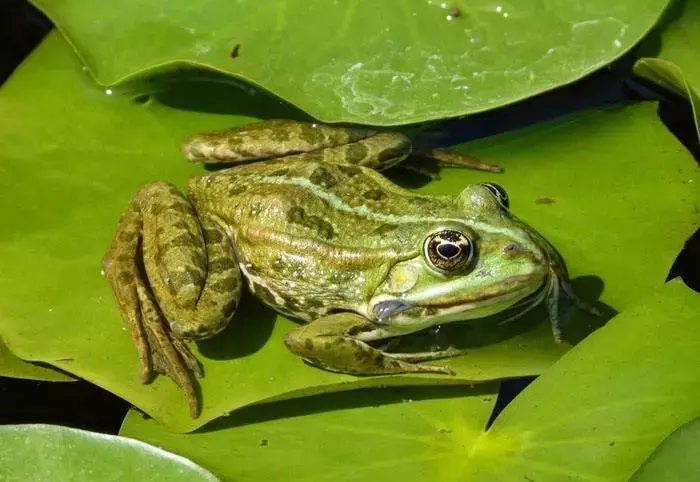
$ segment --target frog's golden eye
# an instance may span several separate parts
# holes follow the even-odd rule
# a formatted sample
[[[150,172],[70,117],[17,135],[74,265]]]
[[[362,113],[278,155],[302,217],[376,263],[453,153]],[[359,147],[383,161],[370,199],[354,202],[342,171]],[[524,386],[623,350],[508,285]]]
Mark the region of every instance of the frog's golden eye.
[[[432,268],[441,273],[447,275],[464,273],[471,266],[475,251],[475,246],[473,241],[465,234],[455,230],[445,229],[436,232],[427,237],[424,243],[424,257],[428,261]]]
[[[487,188],[494,196],[498,201],[500,205],[506,209],[510,207],[508,194],[505,189],[501,186],[495,183],[481,183],[481,185]]]

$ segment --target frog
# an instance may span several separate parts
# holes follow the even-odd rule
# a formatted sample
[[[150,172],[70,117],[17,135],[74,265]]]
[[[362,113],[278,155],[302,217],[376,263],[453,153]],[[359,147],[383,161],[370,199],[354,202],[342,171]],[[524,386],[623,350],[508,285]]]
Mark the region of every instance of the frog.
[[[453,347],[401,354],[379,344],[447,323],[503,315],[508,322],[545,303],[555,340],[561,341],[560,299],[566,297],[583,309],[592,309],[574,294],[563,259],[551,243],[511,212],[508,194],[502,186],[489,182],[467,185],[457,196],[422,194],[395,184],[382,173],[415,154],[436,159],[441,163],[496,171],[500,168],[445,149],[416,152],[410,138],[404,133],[279,119],[273,119],[193,136],[181,148],[190,161],[222,168],[189,179],[184,194],[167,182],[153,182],[140,189],[125,209],[103,261],[104,271],[138,355],[142,382],[149,383],[157,373],[170,377],[183,391],[193,419],[202,411],[194,384],[204,371],[187,343],[214,337],[226,327],[237,309],[244,289],[278,313],[302,322],[283,340],[290,352],[314,367],[361,377],[410,373],[455,374],[450,367],[432,363],[464,353]]]

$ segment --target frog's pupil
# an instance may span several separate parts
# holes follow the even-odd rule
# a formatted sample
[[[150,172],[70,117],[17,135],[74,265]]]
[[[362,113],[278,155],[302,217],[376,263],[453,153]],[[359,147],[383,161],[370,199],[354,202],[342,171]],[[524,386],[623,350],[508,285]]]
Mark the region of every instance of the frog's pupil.
[[[459,255],[461,251],[460,247],[454,244],[450,243],[444,243],[437,246],[437,251],[440,256],[445,259],[451,259]]]

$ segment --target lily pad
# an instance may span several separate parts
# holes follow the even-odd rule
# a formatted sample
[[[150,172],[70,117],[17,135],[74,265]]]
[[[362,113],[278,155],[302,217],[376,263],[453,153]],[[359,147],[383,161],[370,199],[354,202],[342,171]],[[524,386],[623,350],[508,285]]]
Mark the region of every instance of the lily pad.
[[[665,440],[635,474],[631,482],[655,482],[700,480],[700,460],[697,456],[697,450],[700,445],[700,417],[678,429]]]
[[[0,90],[0,119],[5,119],[0,137],[3,160],[0,204],[8,228],[0,236],[0,258],[5,260],[0,285],[0,334],[21,358],[49,363],[99,385],[124,398],[174,430],[190,430],[241,406],[264,400],[377,385],[463,383],[541,373],[566,351],[566,345],[555,345],[541,310],[524,321],[500,328],[461,330],[457,326],[442,329],[437,339],[472,348],[467,355],[449,361],[457,377],[415,376],[359,378],[325,372],[305,365],[284,348],[282,338],[297,325],[248,299],[239,308],[231,326],[218,337],[197,346],[207,376],[201,382],[203,413],[198,420],[190,420],[183,396],[171,381],[160,377],[150,385],[139,384],[136,352],[124,328],[99,264],[120,214],[139,187],[150,181],[167,180],[182,186],[187,178],[203,171],[181,160],[179,143],[193,133],[250,121],[255,119],[174,110],[151,98],[137,104],[93,85],[62,39],[53,34]],[[498,177],[462,170],[445,170],[443,180],[424,187],[423,192],[457,193],[468,183],[492,179],[510,189],[514,211],[552,239],[569,263],[577,290],[593,301],[603,291],[602,301],[618,311],[648,293],[664,279],[673,260],[696,223],[698,171],[693,160],[656,118],[654,103],[609,110],[597,110],[469,145],[469,152],[506,166],[506,173]],[[227,93],[245,112],[257,107],[261,113],[277,116],[277,106],[233,89]],[[181,96],[199,99],[208,93],[180,86]],[[574,314],[573,325],[591,321]],[[586,329],[569,335],[575,341]]]
[[[700,4],[693,0],[674,0],[667,13],[667,20],[659,33],[661,38],[660,48],[654,57],[674,63],[683,69],[690,83],[696,86],[700,86],[700,53],[697,48],[700,36],[697,26],[700,19]],[[645,46],[648,50],[650,46],[645,42]],[[653,41],[651,36],[649,43]]]
[[[696,369],[700,364],[700,329],[696,317],[700,310],[700,296],[676,279],[644,302],[621,314],[569,352],[552,368],[531,385],[501,414],[482,441],[483,450],[474,451],[470,473],[474,481],[536,480],[544,482],[568,479],[627,481],[662,440],[679,427],[700,415],[700,375]]]
[[[700,296],[675,280],[644,302],[617,317],[572,350],[510,403],[488,431],[482,431],[492,398],[463,393],[462,397],[437,400],[408,400],[405,394],[404,403],[378,407],[365,403],[367,396],[355,393],[352,400],[363,408],[343,408],[340,400],[320,402],[311,399],[252,407],[212,423],[206,430],[184,435],[174,434],[135,411],[129,412],[120,433],[156,444],[197,461],[225,480],[287,480],[291,472],[300,480],[474,481],[483,482],[587,480],[626,481],[667,435],[699,414],[700,378],[696,367],[700,366],[700,329],[697,324]],[[677,461],[692,447],[697,452],[698,430],[691,428],[654,454],[649,464]],[[668,478],[643,480],[695,480],[695,478]],[[684,444],[680,451],[671,450],[675,443]]]
[[[22,360],[14,355],[8,348],[0,338],[0,377],[7,377],[33,380],[52,381],[72,381],[75,379],[64,373],[47,366],[42,366]]]
[[[287,481],[291,478],[304,482],[341,480],[428,481],[459,480],[470,459],[469,453],[480,445],[483,432],[496,399],[495,386],[491,385],[480,390],[452,387],[434,387],[430,390],[411,388],[354,391],[351,398],[352,405],[347,404],[348,396],[325,395],[245,408],[210,424],[205,429],[186,435],[172,433],[134,409],[129,412],[121,428],[121,434],[143,440],[149,440],[176,453],[184,454],[226,481],[243,480]]]
[[[38,482],[61,480],[75,482],[100,480],[105,481],[136,480],[203,481],[218,481],[215,476],[184,458],[135,440],[58,426],[25,424],[0,426],[0,437],[3,449],[0,453],[0,474],[5,482],[34,481]]]
[[[700,54],[697,47],[700,43],[700,31],[697,27],[700,20],[700,3],[695,0],[677,1],[674,9],[675,17],[662,31],[662,46],[657,58],[643,58],[638,60],[634,67],[635,74],[672,92],[682,97],[686,97],[691,104],[697,133],[700,141],[700,98],[698,94],[700,87]]]
[[[195,5],[185,0],[94,2],[88,6],[80,0],[34,0],[69,40],[100,84],[113,87],[137,76],[185,66],[202,66],[228,76],[248,81],[284,99],[322,121],[399,125],[476,113],[516,102],[574,81],[614,61],[635,45],[655,24],[666,7],[668,0],[587,0],[532,1],[527,2],[388,0],[377,2],[329,2],[321,0],[249,1],[206,0]]]

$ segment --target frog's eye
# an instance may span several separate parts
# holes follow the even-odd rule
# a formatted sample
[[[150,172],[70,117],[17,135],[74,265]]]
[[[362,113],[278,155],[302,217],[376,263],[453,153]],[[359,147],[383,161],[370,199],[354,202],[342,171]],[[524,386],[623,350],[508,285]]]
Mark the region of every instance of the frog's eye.
[[[474,257],[475,247],[473,241],[465,234],[455,230],[445,229],[433,233],[427,237],[424,243],[424,256],[433,269],[443,274],[460,274],[467,270],[470,266]]]
[[[509,198],[507,193],[505,189],[501,186],[495,183],[482,183],[481,185],[488,189],[496,198],[501,206],[508,210],[509,207]]]

